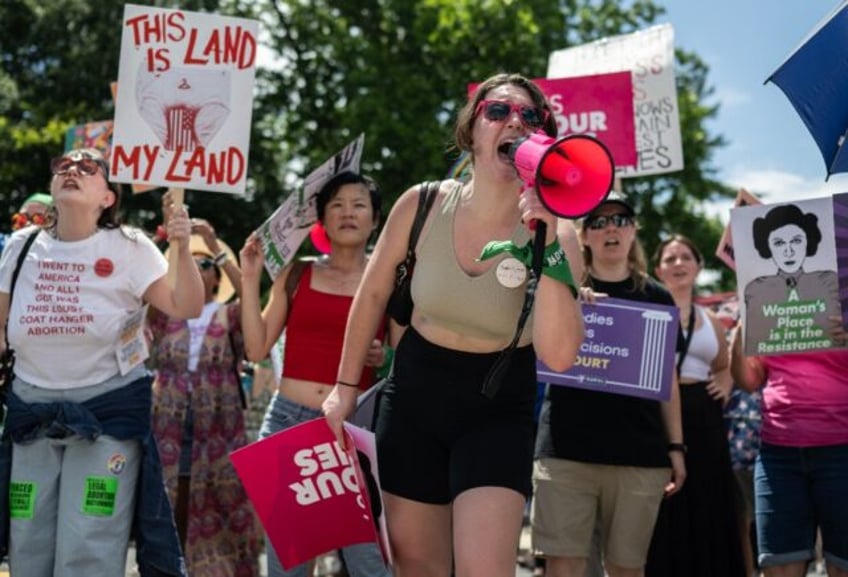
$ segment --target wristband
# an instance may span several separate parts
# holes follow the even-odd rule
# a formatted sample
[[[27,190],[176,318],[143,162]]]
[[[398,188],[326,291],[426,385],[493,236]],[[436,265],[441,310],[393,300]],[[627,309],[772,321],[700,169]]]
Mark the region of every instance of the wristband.
[[[681,453],[686,454],[688,450],[687,446],[683,443],[669,443],[667,447],[667,452],[674,452],[676,451]]]
[[[359,388],[359,384],[354,384],[338,380],[337,379],[336,383],[337,385],[341,385],[354,388]]]
[[[216,254],[213,258],[213,263],[214,261],[215,266],[219,267],[226,263],[229,257],[225,251],[222,250]]]
[[[384,355],[384,361],[380,367],[376,369],[376,374],[378,378],[382,379],[388,376],[393,363],[394,355],[394,349],[387,345],[383,345]]]
[[[577,296],[577,289],[574,281],[572,272],[564,251],[556,240],[546,247],[543,256],[543,263],[542,274],[554,279],[568,286],[576,299]]]

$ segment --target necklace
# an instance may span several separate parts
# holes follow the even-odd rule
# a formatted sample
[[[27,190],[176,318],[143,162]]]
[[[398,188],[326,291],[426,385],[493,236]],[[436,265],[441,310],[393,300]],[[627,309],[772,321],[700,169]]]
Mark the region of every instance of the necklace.
[[[79,238],[69,239],[64,238],[59,234],[57,225],[55,225],[50,228],[46,230],[53,238],[59,241],[66,242],[77,242],[88,239],[94,235],[101,230],[99,226],[95,226],[93,230],[87,234],[80,236]]]

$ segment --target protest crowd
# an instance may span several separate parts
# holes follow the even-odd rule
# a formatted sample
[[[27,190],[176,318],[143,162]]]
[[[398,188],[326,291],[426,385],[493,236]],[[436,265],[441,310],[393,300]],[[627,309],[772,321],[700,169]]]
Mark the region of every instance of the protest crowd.
[[[4,355],[3,428],[0,440],[0,558],[14,577],[124,575],[127,566],[145,576],[510,577],[518,572],[536,577],[790,577],[814,574],[848,577],[848,353],[837,272],[816,265],[835,250],[831,201],[733,209],[735,260],[756,263],[737,272],[738,294],[699,295],[698,280],[712,247],[698,246],[681,231],[666,230],[653,256],[645,255],[638,203],[620,191],[612,161],[592,160],[577,168],[604,173],[579,191],[589,200],[580,214],[563,214],[547,196],[556,185],[528,181],[521,158],[541,167],[560,146],[553,104],[539,84],[519,74],[499,73],[478,84],[457,114],[453,140],[468,162],[463,172],[411,186],[388,208],[378,183],[360,169],[356,142],[307,179],[314,218],[293,225],[299,205],[256,223],[248,238],[219,238],[214,217],[193,217],[175,187],[164,187],[155,231],[124,224],[113,156],[88,146],[58,152],[45,175],[46,191],[29,196],[5,228],[0,270],[0,323]],[[202,151],[218,127],[218,95],[178,113],[206,115],[200,135],[160,125],[162,142],[190,139]],[[154,118],[167,91],[141,75],[147,118]],[[575,155],[605,150],[588,138],[568,143]],[[181,81],[211,88],[218,81],[189,75]]]

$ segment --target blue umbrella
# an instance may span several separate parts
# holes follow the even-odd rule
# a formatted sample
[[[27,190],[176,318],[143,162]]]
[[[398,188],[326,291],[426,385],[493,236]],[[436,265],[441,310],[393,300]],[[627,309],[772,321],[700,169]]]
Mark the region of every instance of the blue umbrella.
[[[777,85],[785,94],[800,116],[819,147],[825,163],[828,177],[833,173],[848,172],[848,153],[844,149],[848,128],[848,0],[843,0],[837,8],[814,28],[799,46],[767,80]]]

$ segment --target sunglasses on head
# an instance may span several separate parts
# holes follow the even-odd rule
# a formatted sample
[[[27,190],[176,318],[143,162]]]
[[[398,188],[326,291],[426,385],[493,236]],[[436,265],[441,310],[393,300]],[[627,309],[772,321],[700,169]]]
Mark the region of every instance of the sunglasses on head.
[[[633,225],[634,223],[634,217],[620,213],[607,216],[597,216],[590,219],[585,224],[586,228],[593,230],[601,230],[606,228],[611,223],[617,228],[621,228]]]
[[[30,224],[37,225],[42,225],[46,223],[46,216],[40,213],[30,214],[19,212],[12,215],[11,221],[13,230],[18,230],[27,226]]]
[[[214,260],[207,258],[203,258],[196,261],[198,267],[202,270],[209,270],[215,266]]]
[[[479,114],[482,110],[484,116],[487,120],[497,122],[505,120],[514,112],[518,112],[521,122],[526,126],[533,129],[538,129],[543,127],[548,118],[548,111],[531,105],[521,105],[499,100],[481,100],[477,106],[475,114]]]
[[[85,176],[94,176],[102,166],[99,161],[92,158],[85,157],[79,158],[75,160],[68,157],[59,157],[51,160],[51,172],[55,175],[61,176],[67,174],[72,167],[76,167],[78,174]]]

